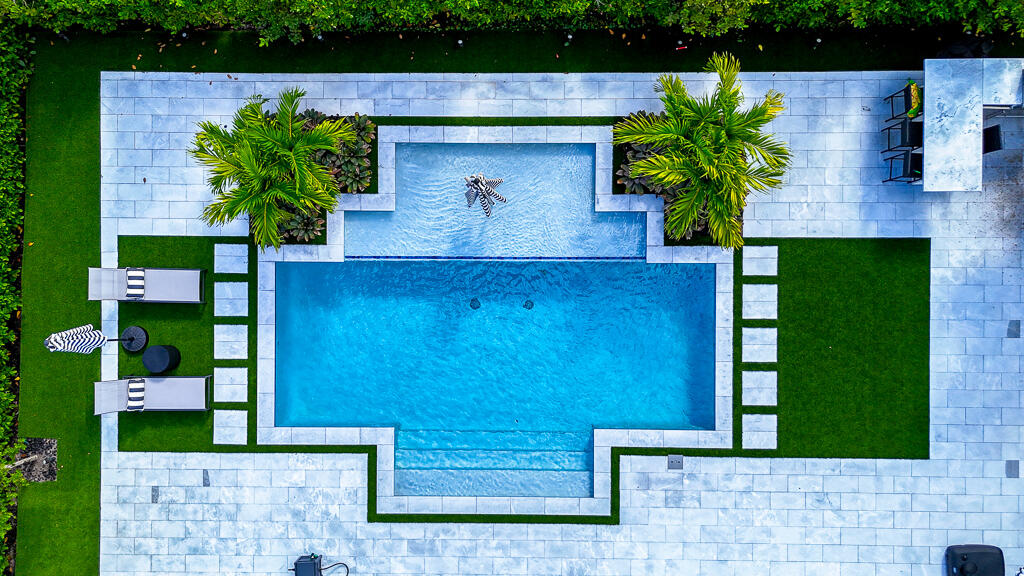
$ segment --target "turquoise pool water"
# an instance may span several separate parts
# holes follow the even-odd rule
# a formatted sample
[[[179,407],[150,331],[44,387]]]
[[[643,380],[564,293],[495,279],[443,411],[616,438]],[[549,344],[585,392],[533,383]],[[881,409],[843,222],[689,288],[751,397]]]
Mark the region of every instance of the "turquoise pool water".
[[[346,212],[345,217],[345,252],[347,256],[443,256],[490,257],[642,257],[645,253],[645,216],[639,213],[595,213],[595,144],[396,144],[396,208],[394,212]],[[464,176],[481,173],[487,177],[505,179],[497,189],[508,201],[496,205],[489,219],[478,205],[467,207]]]
[[[591,491],[593,428],[711,429],[714,424],[714,265],[651,265],[640,261],[352,260],[341,263],[278,263],[276,269],[276,426],[396,426],[396,491],[415,494],[587,496]]]

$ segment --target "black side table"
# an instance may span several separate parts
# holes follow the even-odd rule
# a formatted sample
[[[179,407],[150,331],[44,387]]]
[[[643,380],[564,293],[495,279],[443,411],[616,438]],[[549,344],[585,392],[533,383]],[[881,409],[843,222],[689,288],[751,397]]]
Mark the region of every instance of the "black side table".
[[[172,370],[178,366],[180,362],[180,352],[175,346],[160,345],[147,348],[142,357],[143,363],[146,369],[154,374],[158,374]]]
[[[143,349],[148,342],[148,333],[142,327],[133,325],[126,328],[121,334],[120,339],[122,347],[128,352],[137,352]]]

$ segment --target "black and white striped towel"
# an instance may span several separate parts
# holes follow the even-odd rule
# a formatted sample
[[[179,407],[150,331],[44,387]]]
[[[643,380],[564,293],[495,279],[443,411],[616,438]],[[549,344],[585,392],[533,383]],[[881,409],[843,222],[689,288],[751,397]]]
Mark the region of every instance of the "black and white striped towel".
[[[140,299],[144,297],[145,291],[145,270],[140,268],[127,268],[127,286],[126,297],[134,299]]]
[[[132,411],[141,411],[144,407],[145,385],[145,380],[140,378],[128,379],[128,397],[127,410]]]

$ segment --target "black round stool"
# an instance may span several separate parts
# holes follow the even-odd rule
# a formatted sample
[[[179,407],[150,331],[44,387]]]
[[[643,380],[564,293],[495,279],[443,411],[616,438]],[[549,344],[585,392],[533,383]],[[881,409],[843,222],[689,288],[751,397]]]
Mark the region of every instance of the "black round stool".
[[[174,369],[180,364],[180,352],[176,347],[167,345],[160,345],[158,346],[150,346],[143,354],[142,360],[146,369],[152,373],[157,374],[169,371]]]

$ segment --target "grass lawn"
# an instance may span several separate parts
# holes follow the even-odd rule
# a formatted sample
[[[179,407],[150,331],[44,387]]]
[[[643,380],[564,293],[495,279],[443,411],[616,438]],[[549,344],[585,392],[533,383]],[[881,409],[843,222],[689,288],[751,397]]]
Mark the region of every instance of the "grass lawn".
[[[214,281],[248,281],[250,276],[235,274],[214,274],[214,244],[245,242],[239,238],[193,237],[150,237],[124,236],[119,238],[119,265],[137,267],[205,268],[205,304],[123,303],[119,305],[119,330],[131,325],[139,325],[146,329],[150,338],[149,345],[171,344],[181,351],[181,364],[167,375],[204,376],[213,374],[213,324],[248,323],[248,317],[214,317]],[[170,450],[211,451],[215,449],[212,440],[213,410],[206,412],[161,412],[121,413],[119,419],[119,449],[129,451]],[[142,353],[129,354],[122,352],[119,358],[119,376],[148,374],[142,363]],[[217,366],[249,366],[250,362],[242,360],[217,360]],[[250,330],[250,354],[255,359],[255,334]],[[250,245],[250,268],[255,266],[255,249]],[[248,371],[255,375],[255,361]]]
[[[928,458],[929,452],[929,241],[920,239],[875,240],[871,239],[779,240],[778,452],[781,457]]]
[[[17,568],[18,575],[97,574],[98,568],[100,439],[98,418],[93,416],[92,382],[100,377],[100,355],[50,354],[42,344],[48,334],[87,323],[100,326],[100,303],[87,301],[87,267],[100,265],[99,220],[99,80],[94,67],[64,65],[71,52],[47,59],[43,49],[27,95],[27,189],[24,244],[19,434],[24,437],[58,438],[58,473],[57,482],[27,485],[18,495]]]
[[[58,481],[26,487],[19,496],[17,574],[24,576],[95,574],[98,570],[99,490],[99,420],[92,415],[91,382],[99,378],[100,357],[48,353],[41,343],[49,333],[89,322],[100,324],[100,306],[86,300],[86,267],[100,265],[99,222],[99,71],[108,70],[263,72],[465,72],[694,71],[701,67],[712,50],[730,49],[743,61],[745,70],[920,69],[922,57],[933,55],[938,42],[936,31],[830,33],[820,45],[812,34],[745,32],[715,40],[685,39],[688,49],[678,50],[676,33],[649,30],[644,41],[636,33],[625,38],[602,31],[577,33],[571,47],[562,47],[563,34],[459,33],[467,47],[456,50],[454,35],[384,34],[348,38],[325,34],[325,41],[257,49],[255,34],[195,32],[169,42],[168,34],[136,32],[107,36],[91,34],[39,35],[34,62],[36,71],[27,94],[27,184],[22,328],[20,434],[27,437],[59,438]],[[902,446],[898,428],[914,431],[904,443],[913,457],[927,449],[927,300],[927,271],[920,272],[920,262],[895,250],[852,249],[856,242],[801,246],[784,240],[780,280],[796,289],[782,290],[781,315],[795,328],[782,330],[780,346],[785,362],[778,367],[785,386],[802,384],[800,391],[780,391],[780,410],[802,409],[780,419],[780,452],[791,456],[796,443],[867,451]],[[141,322],[156,341],[179,345],[183,354],[182,373],[212,369],[201,349],[211,350],[211,307],[160,308],[137,304],[122,307],[122,323]],[[170,445],[207,450],[210,437],[208,416],[196,416],[196,427],[181,419],[148,414],[138,419],[122,418],[121,449],[146,449]],[[212,257],[212,248],[189,252],[161,249],[157,240],[121,239],[122,264],[191,265]],[[911,338],[893,342],[893,318],[917,319],[920,306],[925,311]],[[827,303],[835,316],[815,315],[812,301],[793,302],[791,297],[816,298],[834,292],[838,302]],[[892,419],[894,399],[908,398],[909,417]],[[877,361],[886,350],[903,360],[889,369]],[[802,349],[789,340],[805,332],[815,345]],[[869,322],[862,314],[876,304],[883,305],[881,317]],[[858,401],[836,406],[836,391],[848,392]],[[138,358],[124,358],[120,370],[137,371]],[[844,317],[848,322],[834,321],[839,333],[829,333],[822,323]],[[850,368],[849,361],[872,367],[872,374]],[[923,373],[923,419],[917,411]],[[839,353],[819,354],[827,341]],[[924,274],[924,290],[909,277]],[[890,435],[888,445],[877,444],[883,432]],[[871,288],[871,299],[854,289]],[[860,268],[865,274],[844,274]]]

